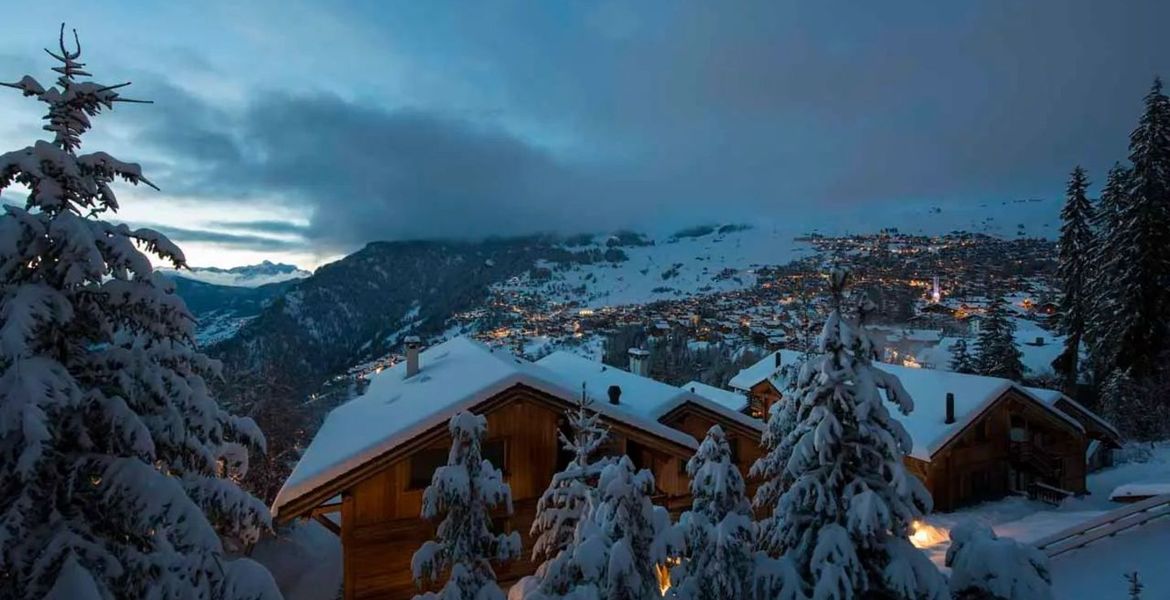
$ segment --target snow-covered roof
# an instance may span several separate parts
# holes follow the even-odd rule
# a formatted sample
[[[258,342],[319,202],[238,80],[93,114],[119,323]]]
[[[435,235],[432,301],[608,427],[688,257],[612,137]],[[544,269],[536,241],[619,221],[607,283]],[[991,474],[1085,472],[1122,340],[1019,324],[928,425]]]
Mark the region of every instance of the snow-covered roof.
[[[773,377],[777,373],[776,356],[780,354],[782,365],[792,365],[797,363],[802,355],[798,352],[789,350],[778,350],[767,355],[761,360],[737,373],[729,382],[730,387],[740,390],[748,391],[754,386],[765,380]]]
[[[574,401],[579,395],[579,386],[565,385],[563,378],[546,369],[503,351],[496,351],[464,337],[457,337],[423,351],[420,355],[421,372],[409,378],[405,376],[406,366],[404,362],[371,377],[366,392],[331,411],[275,499],[272,510],[275,516],[281,507],[424,432],[442,424],[459,411],[468,409],[517,384],[522,384],[568,401]],[[595,402],[593,406],[599,413],[689,448],[696,448],[698,444],[690,435],[664,425],[637,412],[617,409],[607,403]]]
[[[1057,402],[1062,400],[1084,414],[1095,423],[1120,440],[1121,436],[1120,432],[1110,423],[1086,407],[1059,391],[1047,389],[1030,387],[1026,389],[1039,399],[1049,405],[1055,408]]]
[[[749,400],[747,396],[739,392],[719,388],[697,381],[692,381],[680,386],[683,390],[691,392],[717,403],[731,410],[740,411],[747,407]]]
[[[564,351],[557,351],[539,360],[536,364],[556,374],[564,385],[579,389],[584,382],[587,395],[594,400],[594,405],[601,405],[635,414],[644,418],[656,420],[683,404],[690,402],[722,415],[726,418],[757,430],[763,430],[763,422],[748,416],[699,394],[592,360]],[[618,405],[609,404],[608,389],[613,385],[620,386],[621,392]]]
[[[1110,501],[1121,501],[1139,499],[1143,499],[1156,496],[1170,495],[1170,482],[1139,482],[1120,485],[1111,492],[1110,497]]]
[[[1084,431],[1080,423],[1055,407],[1041,400],[1028,390],[1006,379],[958,373],[934,369],[915,368],[876,362],[877,367],[897,377],[914,401],[914,409],[908,416],[892,410],[892,415],[899,420],[911,436],[914,444],[910,456],[927,462],[971,421],[987,409],[1009,389],[1015,389],[1079,431]],[[946,424],[946,395],[949,391],[955,395],[955,423]],[[787,366],[789,358],[783,357]]]

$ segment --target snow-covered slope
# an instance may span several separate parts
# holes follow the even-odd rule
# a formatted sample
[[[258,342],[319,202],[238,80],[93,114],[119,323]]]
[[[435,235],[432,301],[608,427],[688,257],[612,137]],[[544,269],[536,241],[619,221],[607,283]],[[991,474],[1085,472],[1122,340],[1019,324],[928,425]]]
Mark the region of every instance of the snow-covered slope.
[[[824,235],[873,234],[891,227],[904,234],[939,235],[959,230],[1005,238],[1028,237],[1053,238],[1058,232],[1060,201],[1034,199],[952,205],[908,204],[873,212],[857,209],[831,211],[819,219],[798,222],[760,222],[741,225],[694,227],[679,232],[654,235],[631,234],[580,236],[568,251],[622,252],[626,260],[567,265],[544,262],[526,276],[514,278],[497,286],[501,291],[536,292],[550,300],[575,301],[590,307],[641,303],[745,288],[754,284],[756,267],[782,265],[814,253],[812,245],[797,240],[812,232]]]
[[[256,287],[267,284],[309,277],[311,273],[289,264],[275,263],[266,260],[259,264],[236,267],[226,269],[215,267],[192,267],[188,269],[178,270],[162,269],[167,273],[175,276],[217,285],[240,287]]]
[[[810,246],[796,242],[793,231],[780,229],[742,228],[732,226],[701,235],[625,238],[597,235],[586,244],[566,247],[571,250],[610,252],[610,256],[624,256],[624,260],[594,262],[590,264],[568,264],[539,261],[537,267],[524,276],[516,277],[498,285],[498,289],[538,293],[550,300],[579,302],[587,306],[600,306],[639,303],[743,288],[755,284],[754,267],[783,264],[813,252]]]

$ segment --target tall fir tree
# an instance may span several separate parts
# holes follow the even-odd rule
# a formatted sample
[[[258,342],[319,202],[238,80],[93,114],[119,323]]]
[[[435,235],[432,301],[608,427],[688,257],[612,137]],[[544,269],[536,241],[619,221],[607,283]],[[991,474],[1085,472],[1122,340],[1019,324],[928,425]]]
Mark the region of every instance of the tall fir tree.
[[[1085,170],[1077,165],[1070,175],[1066,192],[1066,202],[1061,214],[1062,226],[1058,249],[1057,284],[1059,288],[1059,329],[1065,336],[1065,347],[1052,365],[1056,373],[1061,377],[1064,389],[1071,390],[1078,380],[1081,349],[1090,308],[1087,286],[1091,271],[1095,237],[1092,225],[1095,219],[1092,205],[1087,196],[1088,180]]]
[[[1130,161],[1132,165],[1126,197],[1115,237],[1118,241],[1117,255],[1112,257],[1111,268],[1116,297],[1112,318],[1116,321],[1116,354],[1111,367],[1127,370],[1134,379],[1141,380],[1151,376],[1161,367],[1159,359],[1170,345],[1167,338],[1170,315],[1170,221],[1170,99],[1163,93],[1161,79],[1156,79],[1145,99],[1145,109],[1138,126],[1130,136]]]
[[[874,306],[867,298],[859,303],[856,320],[843,314],[848,273],[840,268],[830,271],[831,310],[818,341],[818,354],[803,366],[787,418],[787,432],[781,441],[770,440],[769,451],[752,469],[765,478],[756,501],[757,507],[771,513],[761,525],[759,547],[773,556],[786,556],[792,561],[807,595],[816,600],[870,597],[937,599],[945,598],[945,580],[929,559],[909,542],[911,522],[929,512],[932,500],[920,481],[906,470],[903,461],[913,446],[907,431],[889,413],[884,402],[891,401],[905,414],[913,410],[913,402],[897,378],[875,367],[876,349],[864,325]],[[774,506],[767,504],[778,493]]]
[[[491,531],[491,509],[502,506],[508,515],[512,513],[511,492],[500,471],[482,456],[481,443],[487,427],[486,418],[462,411],[451,418],[449,426],[452,442],[447,464],[434,472],[431,485],[424,490],[421,516],[428,520],[443,517],[436,530],[436,538],[425,543],[412,557],[412,573],[416,583],[437,582],[444,572],[449,576],[439,592],[422,593],[417,599],[442,600],[504,600],[504,594],[497,584],[492,562],[511,560],[519,554],[521,543],[519,533],[495,534]]]
[[[536,514],[529,533],[533,539],[532,561],[540,564],[535,574],[539,579],[547,571],[549,562],[572,545],[578,524],[585,514],[591,500],[596,497],[596,482],[601,470],[611,461],[607,459],[594,460],[594,456],[604,445],[608,437],[608,430],[600,421],[600,415],[589,407],[591,402],[583,392],[574,411],[567,414],[570,434],[557,433],[563,448],[573,456],[570,462],[562,471],[554,475],[549,486],[538,501]]]
[[[247,559],[229,560],[229,552],[255,540],[270,525],[267,507],[235,484],[246,472],[248,447],[264,448],[263,438],[253,421],[224,412],[209,393],[207,379],[218,376],[218,364],[196,350],[192,317],[169,280],[154,271],[145,252],[178,268],[186,267],[183,253],[160,233],[101,221],[120,207],[112,185],[118,179],[152,186],[137,164],[122,162],[103,152],[79,153],[92,118],[128,100],[118,93],[128,84],[104,85],[89,81],[75,31],[71,50],[62,27],[58,50],[48,52],[58,63],[56,85],[46,89],[31,75],[7,85],[46,105],[45,129],[53,138],[0,156],[0,191],[17,182],[30,190],[23,207],[5,204],[0,221],[0,598],[78,598],[280,598],[268,571]]]
[[[732,459],[730,446],[722,429],[716,425],[711,427],[696,453],[686,464],[692,498],[692,509],[681,515],[675,528],[685,549],[682,561],[671,571],[672,595],[684,600],[744,600],[751,597],[756,563],[754,552],[755,526],[743,479]]]
[[[965,339],[960,338],[950,347],[951,353],[951,358],[948,365],[949,369],[954,372],[968,374],[972,374],[975,372],[974,365],[974,358],[970,353]]]
[[[669,516],[665,509],[653,505],[650,498],[654,492],[654,476],[647,470],[637,470],[628,457],[623,457],[604,466],[599,478],[597,496],[591,498],[584,515],[578,522],[573,541],[550,562],[539,582],[532,582],[521,588],[520,595],[527,600],[648,600],[661,597],[657,577],[657,566],[667,559],[669,550],[678,544],[671,542]]]
[[[977,374],[988,376],[999,377],[1016,381],[1022,380],[1026,369],[1022,362],[1022,354],[1015,342],[1015,325],[1008,312],[1007,302],[1000,293],[990,303],[982,321],[977,339],[977,352],[974,366]]]
[[[1087,289],[1089,304],[1089,313],[1084,334],[1088,358],[1087,370],[1094,384],[1101,385],[1111,371],[1117,351],[1117,337],[1118,331],[1116,315],[1117,293],[1116,279],[1119,267],[1114,259],[1122,254],[1122,248],[1128,245],[1128,240],[1123,238],[1123,215],[1126,210],[1130,173],[1129,169],[1117,163],[1110,170],[1094,213],[1094,249],[1091,255],[1092,272]]]

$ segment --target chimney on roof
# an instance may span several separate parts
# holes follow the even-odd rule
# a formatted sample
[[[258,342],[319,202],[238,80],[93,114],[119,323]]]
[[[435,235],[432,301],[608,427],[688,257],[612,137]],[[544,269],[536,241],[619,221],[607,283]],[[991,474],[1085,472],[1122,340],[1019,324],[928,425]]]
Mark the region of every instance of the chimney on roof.
[[[782,366],[782,357],[780,352],[776,351],[774,354],[774,367],[778,369]]]
[[[633,347],[628,350],[629,362],[629,371],[634,374],[645,377],[648,376],[649,359],[650,353],[640,348]]]
[[[407,336],[404,340],[406,359],[406,377],[411,377],[417,374],[420,370],[420,364],[419,357],[421,345],[421,339],[417,336]]]
[[[955,401],[954,394],[950,392],[946,392],[946,409],[945,424],[951,424],[955,423]]]
[[[607,391],[610,403],[610,404],[615,405],[620,405],[621,387],[617,385],[610,385]]]

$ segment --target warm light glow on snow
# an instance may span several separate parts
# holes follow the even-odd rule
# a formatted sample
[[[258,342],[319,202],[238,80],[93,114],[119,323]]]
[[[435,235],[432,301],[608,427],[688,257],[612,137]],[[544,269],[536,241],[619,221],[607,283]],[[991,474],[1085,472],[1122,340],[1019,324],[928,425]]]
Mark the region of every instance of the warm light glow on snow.
[[[661,564],[655,565],[655,570],[661,595],[665,597],[667,592],[671,588],[670,571],[671,568],[680,564],[681,560],[677,557],[670,557],[665,564]]]
[[[913,532],[909,539],[916,548],[928,548],[939,544],[945,542],[949,539],[949,532],[945,530],[920,521],[914,521],[911,525]]]

